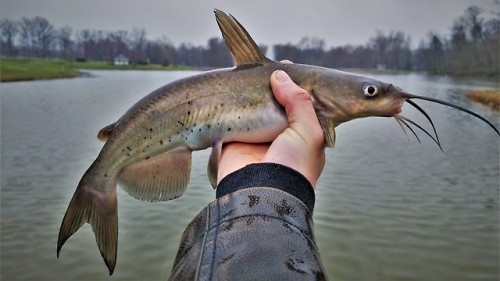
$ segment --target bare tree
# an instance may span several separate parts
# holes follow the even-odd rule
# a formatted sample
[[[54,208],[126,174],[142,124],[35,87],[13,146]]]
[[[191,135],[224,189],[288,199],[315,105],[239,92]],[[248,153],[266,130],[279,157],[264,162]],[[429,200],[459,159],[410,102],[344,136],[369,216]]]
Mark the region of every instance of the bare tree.
[[[232,65],[232,59],[228,49],[222,38],[213,37],[208,40],[207,48],[203,51],[203,65],[207,66],[216,67],[226,67]]]
[[[483,19],[479,17],[483,12],[483,10],[477,6],[474,5],[467,8],[464,15],[462,16],[462,20],[464,24],[468,30],[470,39],[474,44],[478,44],[482,40],[483,30]]]
[[[324,47],[325,43],[323,39],[320,39],[315,37],[311,38],[309,37],[305,37],[300,40],[298,47],[301,52],[302,60],[310,64],[323,65]]]
[[[5,19],[1,21],[0,22],[0,27],[2,36],[1,49],[0,47],[1,53],[2,55],[11,56],[15,54],[15,51],[14,40],[18,32],[19,31],[17,22],[9,20],[10,19]]]
[[[132,50],[131,55],[132,62],[133,61],[138,62],[142,62],[142,63],[146,62],[148,58],[146,56],[146,47],[147,43],[146,32],[144,29],[133,29],[133,30],[130,36],[130,49]]]
[[[33,26],[33,22],[31,19],[23,17],[20,23],[20,33],[21,37],[20,38],[20,42],[22,50],[23,55],[31,56],[34,55],[33,46],[34,45],[33,32],[34,27]]]
[[[305,50],[308,49],[312,49],[321,50],[323,49],[325,44],[324,40],[316,37],[311,38],[309,37],[303,37],[298,44],[299,49]]]
[[[91,59],[93,55],[93,51],[95,43],[94,36],[93,32],[88,29],[84,29],[77,33],[77,49],[78,57],[85,59]]]
[[[405,69],[409,68],[411,63],[410,38],[400,31],[391,31],[388,35],[378,30],[376,36],[370,39],[369,44],[368,42],[369,47],[373,49],[377,65],[381,66],[383,65],[388,68],[393,69]]]
[[[65,26],[60,28],[57,32],[57,37],[61,53],[63,58],[68,59],[72,59],[74,56],[74,41],[71,39],[72,35],[72,28],[68,26]]]
[[[41,57],[46,57],[50,55],[50,49],[53,42],[54,37],[55,33],[54,27],[44,18],[38,17],[33,18],[34,26],[34,36],[36,40]]]
[[[164,36],[161,37],[161,38],[154,41],[148,41],[145,48],[145,56],[149,59],[151,63],[160,64],[164,66],[167,66],[173,63],[179,63],[179,61],[176,61],[176,55],[177,51],[173,44],[171,40]]]
[[[49,51],[54,38],[54,27],[45,19],[41,17],[36,17],[31,19],[23,18],[21,22],[21,43],[28,55],[33,55],[38,56],[45,57],[50,55]]]
[[[424,70],[430,73],[438,74],[442,74],[446,72],[447,65],[446,54],[446,39],[441,37],[435,33],[431,32],[427,34],[428,42],[424,41],[420,43],[420,46],[416,52],[416,58],[418,62],[417,66],[419,70]]]
[[[110,39],[111,43],[111,55],[110,59],[112,59],[116,56],[120,54],[128,55],[128,47],[127,42],[129,42],[128,35],[128,31],[122,30],[118,30],[120,31],[112,32],[108,33],[108,38]]]

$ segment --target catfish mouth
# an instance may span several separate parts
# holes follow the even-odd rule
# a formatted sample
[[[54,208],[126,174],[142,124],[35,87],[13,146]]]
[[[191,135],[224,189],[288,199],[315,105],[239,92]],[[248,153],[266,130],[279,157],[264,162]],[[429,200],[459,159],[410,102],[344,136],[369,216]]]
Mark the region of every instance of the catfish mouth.
[[[479,119],[487,124],[500,136],[499,130],[489,121],[485,118],[478,114],[469,110],[454,104],[443,101],[438,99],[427,97],[414,95],[404,92],[400,92],[403,98],[403,101],[405,101],[416,109],[421,113],[422,113],[432,126],[433,134],[430,133],[421,126],[415,122],[410,119],[399,114],[401,107],[398,113],[394,114],[393,116],[400,125],[404,132],[406,133],[405,127],[408,128],[417,139],[420,143],[420,139],[413,128],[409,125],[411,124],[423,132],[433,140],[437,144],[439,148],[443,151],[435,126],[430,116],[418,105],[412,99],[418,99],[436,103],[451,107],[457,109],[475,117]]]

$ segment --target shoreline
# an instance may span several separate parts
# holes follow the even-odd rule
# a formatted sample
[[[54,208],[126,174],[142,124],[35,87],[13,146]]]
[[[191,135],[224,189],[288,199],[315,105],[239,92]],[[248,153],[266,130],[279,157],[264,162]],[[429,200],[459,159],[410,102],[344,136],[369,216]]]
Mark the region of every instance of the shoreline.
[[[497,90],[477,90],[469,91],[466,95],[466,97],[474,101],[482,104],[496,111],[500,111],[500,89],[495,89]]]
[[[164,66],[151,64],[145,65],[128,65],[120,66],[110,64],[106,62],[95,61],[81,62],[62,60],[58,59],[4,58],[0,58],[0,82],[4,83],[13,82],[27,81],[44,80],[74,78],[85,76],[84,71],[89,70],[158,70],[162,71],[179,70],[193,70],[194,68],[182,65],[174,65]]]
[[[205,71],[215,69],[212,67],[194,67],[183,65],[173,65],[165,66],[153,64],[115,65],[101,61],[93,61],[81,62],[58,59],[20,58],[12,58],[0,57],[0,83],[28,81],[45,80],[75,78],[85,76],[85,70],[141,70],[148,71],[152,70],[161,71],[173,71],[194,70]],[[341,71],[369,74],[381,74],[402,75],[412,73],[426,73],[422,72],[405,70],[387,70],[356,68],[342,68]],[[470,77],[488,81],[493,79],[488,76],[474,76]],[[442,75],[459,78],[464,76],[458,76],[443,74],[439,74]]]

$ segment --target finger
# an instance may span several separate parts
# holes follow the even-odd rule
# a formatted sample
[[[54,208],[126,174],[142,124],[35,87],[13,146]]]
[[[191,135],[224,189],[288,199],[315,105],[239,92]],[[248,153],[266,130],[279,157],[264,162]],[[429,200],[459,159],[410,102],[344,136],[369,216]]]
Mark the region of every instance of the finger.
[[[324,139],[323,132],[316,115],[311,98],[311,95],[305,90],[296,85],[286,73],[282,71],[275,71],[271,77],[270,82],[274,94],[279,103],[284,106],[290,126],[281,134],[274,141],[262,161],[279,163],[292,168],[303,174],[311,183],[314,188],[318,178],[324,166],[325,159],[324,148]]]
[[[323,144],[324,140],[323,133],[315,112],[312,102],[310,93],[296,85],[284,71],[278,70],[271,75],[270,83],[274,94],[279,103],[284,106],[290,126],[302,138],[306,138],[313,142]]]

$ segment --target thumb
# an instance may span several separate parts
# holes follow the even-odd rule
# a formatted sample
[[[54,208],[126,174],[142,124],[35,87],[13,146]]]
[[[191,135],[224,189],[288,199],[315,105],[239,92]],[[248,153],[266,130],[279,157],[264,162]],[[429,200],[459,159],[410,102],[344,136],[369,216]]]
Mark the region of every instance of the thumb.
[[[284,106],[290,126],[274,140],[262,161],[269,162],[279,163],[292,168],[304,175],[314,187],[323,168],[325,160],[324,147],[324,138],[323,133],[312,104],[311,95],[305,90],[296,85],[285,72],[278,70],[271,75],[270,81],[273,92],[279,103]]]
[[[324,136],[312,104],[311,95],[305,90],[301,88],[291,80],[287,73],[281,70],[277,70],[271,75],[270,84],[275,97],[282,106],[284,106],[290,126],[300,137],[319,144],[320,146],[324,146]]]

